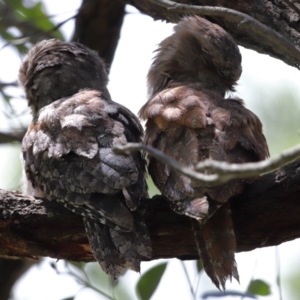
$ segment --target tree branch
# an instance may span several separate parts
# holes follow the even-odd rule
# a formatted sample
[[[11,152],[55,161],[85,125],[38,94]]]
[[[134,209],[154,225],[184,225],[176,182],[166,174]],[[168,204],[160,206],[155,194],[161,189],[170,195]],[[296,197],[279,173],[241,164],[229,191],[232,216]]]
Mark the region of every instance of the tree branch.
[[[248,15],[235,10],[222,7],[186,5],[187,4],[180,4],[173,1],[165,0],[148,0],[151,2],[168,9],[179,14],[194,14],[202,16],[213,16],[222,17],[226,21],[230,22],[235,23],[239,30],[244,31],[248,31],[254,33],[259,39],[263,39],[265,43],[272,47],[277,48],[279,53],[288,58],[284,60],[286,63],[298,68],[300,68],[299,62],[300,60],[300,50],[290,41],[277,32]]]
[[[166,0],[146,0],[142,2],[138,0],[127,0],[126,2],[131,4],[145,13],[155,18],[177,23],[182,16],[188,14],[196,14],[204,16],[212,22],[218,24],[231,34],[238,44],[262,53],[268,54],[283,61],[288,64],[299,68],[300,26],[300,17],[291,7],[284,5],[279,1],[265,1],[253,0],[249,1],[241,0],[192,0],[187,4],[182,4],[183,0],[172,1]]]
[[[150,146],[145,145],[141,143],[129,143],[122,146],[115,146],[113,150],[117,153],[124,153],[136,151],[144,151],[146,152],[161,162],[171,167],[180,173],[203,184],[211,186],[216,186],[224,184],[233,179],[246,178],[254,178],[262,174],[273,171],[291,162],[300,157],[300,145],[294,147],[281,153],[277,156],[264,161],[240,164],[234,164],[208,159],[198,164],[195,168],[196,170],[209,172],[209,174],[205,174],[197,172],[192,169],[183,166],[175,160],[156,149]]]
[[[35,198],[18,193],[0,190],[0,226],[1,230],[0,241],[1,245],[0,256],[26,258],[36,258],[40,256],[48,256],[60,259],[67,259],[79,261],[94,261],[85,233],[81,216],[72,213],[57,203]],[[246,187],[241,195],[231,199],[232,213],[237,241],[237,251],[248,251],[260,247],[275,245],[300,237],[300,221],[299,217],[300,205],[299,197],[300,191],[300,161],[296,161],[275,172],[264,175],[254,182]],[[146,221],[153,245],[153,259],[177,257],[183,259],[196,259],[198,255],[190,225],[190,221],[187,217],[176,214],[170,210],[166,200],[163,196],[155,196],[153,199],[143,199],[141,209],[146,209]]]
[[[13,86],[16,87],[18,86],[18,82],[17,81],[13,81],[13,82],[6,83],[4,82],[0,82],[0,89],[2,90],[4,88]]]
[[[253,178],[265,173],[269,172],[274,171],[295,160],[300,157],[300,144],[294,147],[283,152],[276,156],[263,161],[255,162],[251,163],[237,164],[231,164],[226,162],[222,162],[209,159],[202,162],[198,163],[195,169],[199,171],[206,170],[213,173],[217,173],[221,177],[223,177],[223,183],[225,183],[232,179],[243,178]]]
[[[16,141],[18,142],[22,142],[23,137],[25,134],[27,129],[26,129],[18,131],[16,130],[13,132],[7,132],[9,133],[0,132],[0,144],[5,143],[11,143]]]
[[[125,3],[121,0],[113,0],[115,1],[107,0],[83,0],[81,7],[76,18],[75,32],[72,40],[83,44],[99,53],[99,56],[103,58],[109,67],[111,66],[120,35],[121,28],[123,23],[123,19],[125,14]]]
[[[146,152],[160,161],[171,167],[177,171],[185,175],[190,178],[194,179],[204,184],[210,183],[208,185],[216,185],[220,184],[219,180],[219,176],[217,174],[209,175],[204,174],[196,172],[190,168],[185,167],[183,166],[175,160],[170,157],[166,155],[162,152],[150,146],[140,143],[128,143],[123,146],[116,146],[113,148],[114,152],[119,153],[124,153],[136,151],[141,151],[141,150]]]

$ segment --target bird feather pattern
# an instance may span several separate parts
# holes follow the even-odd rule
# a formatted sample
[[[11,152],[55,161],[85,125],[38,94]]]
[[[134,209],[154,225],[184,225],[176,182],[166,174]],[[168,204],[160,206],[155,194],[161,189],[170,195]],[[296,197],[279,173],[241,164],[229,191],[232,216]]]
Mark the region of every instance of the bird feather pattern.
[[[221,27],[197,16],[184,17],[175,27],[173,34],[160,43],[148,75],[148,102],[141,108],[139,115],[146,123],[145,143],[160,150],[186,167],[193,168],[200,162],[206,159],[236,163],[254,162],[267,158],[269,154],[266,140],[262,132],[262,125],[258,117],[244,106],[242,100],[233,98],[225,98],[225,93],[234,91],[234,87],[241,74],[241,56],[238,48],[232,37]],[[184,175],[150,156],[148,160],[148,170],[155,184],[163,195],[167,197],[171,208],[177,213],[190,217],[200,258],[206,272],[218,288],[225,288],[225,281],[233,277],[239,280],[234,254],[236,250],[236,245],[230,208],[230,198],[242,192],[247,181],[241,178],[216,187],[203,184]]]
[[[108,82],[105,65],[101,58],[93,51],[78,43],[65,42],[53,39],[40,42],[31,49],[21,66],[19,74],[20,81],[24,86],[27,99],[33,114],[33,119],[22,142],[23,159],[27,185],[32,188],[33,195],[59,202],[75,213],[82,215],[93,254],[105,272],[115,278],[121,276],[127,269],[140,270],[140,261],[151,257],[151,242],[144,220],[144,211],[139,209],[140,199],[148,197],[146,181],[146,162],[141,152],[136,152],[129,155],[115,154],[112,149],[115,145],[124,145],[129,142],[142,142],[143,130],[136,116],[125,107],[112,101],[106,86]]]

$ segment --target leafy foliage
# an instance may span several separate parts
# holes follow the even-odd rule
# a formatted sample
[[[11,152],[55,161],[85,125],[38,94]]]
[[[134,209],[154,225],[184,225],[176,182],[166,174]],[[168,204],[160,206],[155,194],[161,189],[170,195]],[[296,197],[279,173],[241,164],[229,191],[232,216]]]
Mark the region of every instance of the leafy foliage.
[[[46,12],[42,1],[2,0],[2,3],[0,0],[0,41],[2,45],[0,52],[4,47],[9,47],[17,51],[18,54],[26,53],[31,46],[40,40],[54,38],[62,39],[64,38],[59,28],[61,24],[57,25],[54,24]],[[13,87],[17,87],[17,81],[6,83],[0,81],[0,94],[5,102],[8,103],[13,96],[7,92],[7,88]]]
[[[32,5],[28,6],[24,5],[23,0],[5,0],[4,5],[0,5],[0,13],[1,17],[0,24],[0,36],[6,41],[6,45],[11,45],[17,48],[19,52],[23,53],[27,51],[31,44],[43,39],[56,38],[63,39],[63,35],[58,29],[45,12],[42,2],[32,2]]]
[[[0,0],[0,55],[4,49],[16,54],[12,55],[10,59],[21,57],[36,42],[44,39],[55,38],[64,39],[63,35],[60,30],[60,27],[64,22],[58,25],[53,22],[44,7],[43,1],[27,0]],[[25,131],[23,120],[25,110],[21,112],[19,102],[17,106],[12,104],[12,99],[16,98],[19,100],[22,98],[20,90],[17,89],[18,85],[17,80],[17,71],[14,79],[5,81],[6,75],[4,70],[8,68],[2,68],[2,72],[0,82],[0,119],[7,119],[7,126],[11,133],[8,133],[8,137],[14,137],[14,133],[21,133]],[[6,143],[5,134],[0,137],[0,144]],[[1,128],[1,133],[8,130]],[[20,105],[25,107],[25,100],[24,105]]]

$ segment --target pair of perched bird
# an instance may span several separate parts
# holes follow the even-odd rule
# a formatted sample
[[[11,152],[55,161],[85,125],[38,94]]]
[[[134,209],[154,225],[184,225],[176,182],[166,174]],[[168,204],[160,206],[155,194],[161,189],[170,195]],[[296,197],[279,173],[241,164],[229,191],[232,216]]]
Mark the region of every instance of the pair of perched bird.
[[[115,154],[112,147],[130,142],[143,142],[158,149],[190,169],[206,158],[233,163],[242,163],[263,160],[268,156],[268,149],[259,119],[243,106],[242,101],[237,99],[224,99],[226,92],[232,91],[241,74],[241,56],[235,41],[221,27],[197,16],[190,16],[182,19],[175,27],[175,32],[160,44],[148,75],[148,88],[149,100],[140,110],[140,118],[146,121],[146,133],[143,141],[143,130],[137,117],[123,106],[112,101],[107,87],[108,79],[105,65],[95,52],[80,44],[53,40],[43,41],[35,45],[29,52],[20,69],[19,79],[25,89],[26,95],[33,114],[33,119],[23,140],[22,147],[27,184],[27,192],[39,197],[60,202],[69,209],[83,216],[86,232],[94,255],[105,272],[116,278],[129,269],[139,271],[141,259],[151,259],[151,243],[142,211],[138,209],[141,198],[147,198],[146,161],[142,153],[134,152],[128,155]],[[238,276],[234,255],[236,244],[228,199],[241,192],[245,183],[241,178],[217,187],[206,186],[183,175],[153,158],[148,157],[148,170],[156,186],[168,200],[173,211],[190,217],[200,257],[205,270],[217,287],[225,288],[226,279]]]

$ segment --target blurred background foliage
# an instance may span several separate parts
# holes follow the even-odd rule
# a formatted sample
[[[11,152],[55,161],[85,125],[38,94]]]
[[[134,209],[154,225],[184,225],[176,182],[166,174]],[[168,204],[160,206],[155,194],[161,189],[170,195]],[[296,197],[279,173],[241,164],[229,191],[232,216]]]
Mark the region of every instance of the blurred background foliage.
[[[18,88],[17,79],[17,73],[13,79],[7,81],[5,74],[12,63],[20,63],[23,56],[34,43],[43,39],[53,38],[66,39],[60,27],[73,18],[67,18],[59,23],[53,21],[53,16],[48,14],[42,1],[24,0],[0,0],[0,57],[9,52],[17,54],[20,58],[19,62],[14,62],[6,58],[1,60],[0,71],[0,188],[7,189],[13,189],[20,188],[21,174],[20,151],[20,141],[30,121],[30,117],[22,91]],[[261,118],[272,156],[298,143],[299,143],[299,117],[300,113],[299,94],[289,82],[284,82],[280,85],[266,87],[263,82],[248,79],[243,84],[248,86],[247,105]],[[60,276],[65,275],[70,276],[78,283],[78,291],[63,300],[75,299],[87,289],[93,290],[99,299],[150,299],[158,286],[166,289],[171,287],[163,286],[163,277],[168,265],[167,260],[154,265],[141,275],[136,285],[125,277],[116,282],[103,273],[96,263],[87,264],[71,262],[65,262],[61,264],[51,263],[51,267]],[[186,299],[198,299],[202,292],[198,289],[200,277],[203,273],[201,264],[197,260],[193,264],[195,279],[190,273],[191,265],[188,269],[185,262],[181,263],[182,268],[177,272],[183,272],[189,287],[186,291]],[[273,287],[263,281],[256,278],[249,282],[247,290],[249,297],[254,294],[263,296],[268,295],[277,287]],[[293,271],[283,280],[289,291],[290,299],[298,299],[300,292],[299,280],[300,276],[299,271]],[[150,195],[156,194],[157,190],[149,179]],[[166,276],[175,276],[166,272]]]

